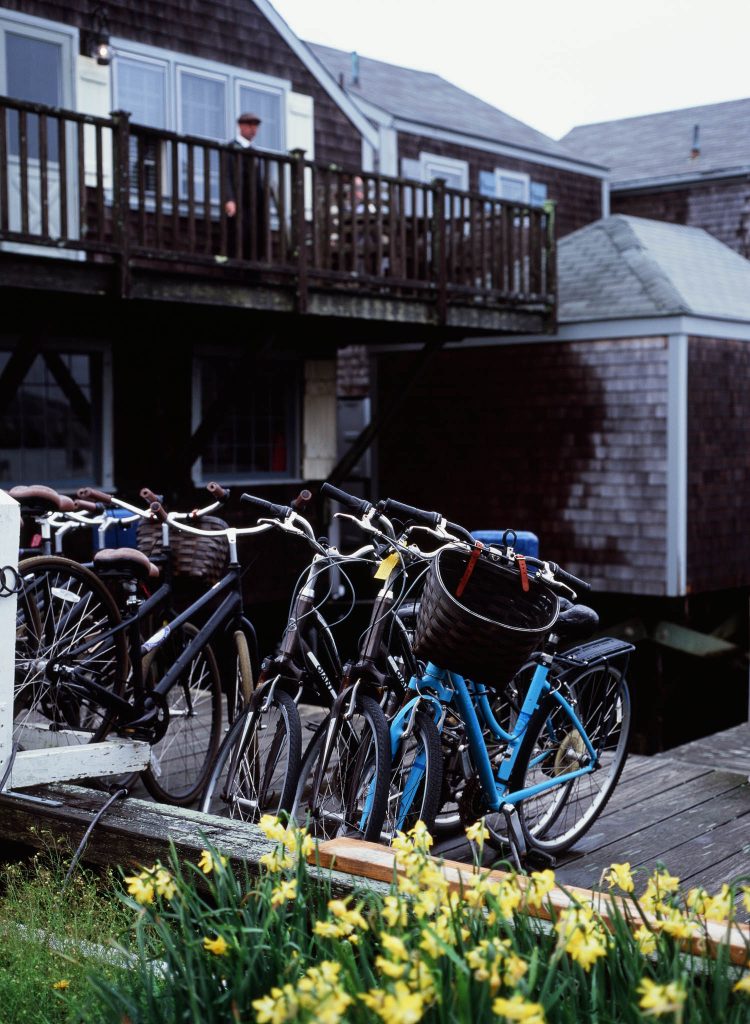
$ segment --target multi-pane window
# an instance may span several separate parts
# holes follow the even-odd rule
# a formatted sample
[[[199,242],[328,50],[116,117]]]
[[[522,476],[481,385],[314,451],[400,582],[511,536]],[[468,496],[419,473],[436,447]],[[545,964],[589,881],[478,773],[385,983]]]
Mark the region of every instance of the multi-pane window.
[[[255,87],[242,83],[239,88],[238,113],[255,113],[261,120],[257,143],[261,148],[276,151],[283,151],[284,137],[282,119],[283,110],[281,94],[277,91],[272,91]]]
[[[0,392],[4,381],[21,378],[10,394],[0,413],[0,479],[4,485],[42,483],[65,488],[102,480],[102,407],[103,375],[101,354],[51,350],[25,354],[21,348],[12,352],[0,350]]]
[[[284,126],[286,82],[264,76],[255,76],[243,70],[146,46],[138,47],[131,42],[116,40],[115,44],[113,108],[130,111],[134,123],[164,128],[221,142],[230,140],[236,132],[236,118],[241,112],[252,111],[263,120],[257,143],[260,148],[284,152],[286,142]]]
[[[62,44],[6,30],[5,37],[5,92],[11,97],[52,106],[59,105],[62,97]],[[37,115],[27,115],[27,157],[32,160],[38,159],[40,154],[39,121]],[[19,118],[17,112],[11,111],[8,118],[8,151],[13,156],[20,156]],[[47,155],[49,160],[57,163],[58,157],[57,125],[50,120],[47,124]]]
[[[279,360],[270,360],[244,365],[236,358],[224,359],[213,357],[196,359],[194,417],[196,424],[214,416],[218,407],[221,411],[220,421],[203,448],[196,475],[204,479],[219,477],[227,482],[233,479],[282,479],[299,476],[300,382],[299,375],[293,363]]]
[[[162,63],[121,57],[116,62],[116,77],[117,107],[130,113],[133,122],[156,128],[166,128],[167,67]],[[132,136],[130,140],[130,169],[134,188],[138,187],[139,164],[138,159],[138,145],[142,147],[142,162],[145,191],[153,194],[157,185],[157,142]]]

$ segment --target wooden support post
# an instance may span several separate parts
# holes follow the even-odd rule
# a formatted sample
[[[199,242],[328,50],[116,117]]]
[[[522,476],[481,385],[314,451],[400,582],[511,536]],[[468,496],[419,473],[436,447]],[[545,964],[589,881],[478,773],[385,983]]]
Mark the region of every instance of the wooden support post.
[[[305,202],[304,176],[305,172],[305,151],[301,149],[295,149],[290,152],[294,160],[292,167],[291,202],[292,210],[292,231],[297,259],[297,309],[299,313],[305,313],[307,309],[308,291]]]
[[[33,727],[26,729],[26,749],[13,752],[15,658],[17,597],[14,591],[15,571],[18,566],[18,549],[20,529],[20,514],[18,502],[0,490],[0,582],[4,582],[3,594],[0,598],[0,790],[6,791],[55,781],[123,774],[141,770],[149,764],[151,751],[150,744],[117,738],[99,743],[89,743],[70,730],[36,729],[37,735],[29,742]]]
[[[0,784],[5,775],[12,753],[13,711],[13,701],[15,666],[16,611],[17,596],[13,593],[8,596],[0,596]],[[5,492],[0,490],[0,571],[6,567],[15,570],[18,564],[18,549],[20,530],[20,512],[18,503]],[[4,589],[13,587],[13,573],[6,571],[3,575]]]

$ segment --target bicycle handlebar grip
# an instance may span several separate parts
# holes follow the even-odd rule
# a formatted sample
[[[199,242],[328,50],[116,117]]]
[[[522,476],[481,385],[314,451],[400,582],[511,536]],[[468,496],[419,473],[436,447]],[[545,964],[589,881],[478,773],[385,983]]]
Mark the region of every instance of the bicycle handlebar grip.
[[[218,501],[225,502],[230,496],[230,490],[222,487],[219,483],[212,481],[207,484],[206,488],[211,495]]]
[[[240,498],[241,502],[252,505],[260,512],[265,512],[274,518],[285,519],[294,511],[291,507],[273,503],[266,500],[247,493],[243,493]]]
[[[153,500],[150,505],[151,515],[162,522],[167,522],[168,518],[167,513],[159,501]]]
[[[476,538],[473,537],[471,533],[459,524],[448,521],[446,524],[447,531],[460,537],[469,543],[473,545],[476,543]]]
[[[439,525],[442,518],[441,513],[427,511],[405,504],[393,499],[386,499],[378,503],[378,509],[388,516],[395,513],[405,516],[417,522],[433,528]]]
[[[106,505],[110,505],[113,499],[112,495],[91,487],[83,487],[76,490],[76,497],[90,501],[99,502]]]
[[[139,493],[141,498],[153,505],[155,503],[160,504],[160,497],[153,492],[149,488],[143,487]]]
[[[321,487],[320,492],[322,496],[327,497],[349,509],[361,516],[367,514],[373,507],[371,503],[365,499],[361,499],[342,490],[329,483],[325,482]]]
[[[307,489],[303,489],[291,503],[291,507],[296,511],[299,512],[305,509],[312,499],[312,493]]]
[[[591,590],[591,585],[585,581],[578,578],[564,570],[555,563],[549,563],[551,571],[558,581],[570,587],[574,590],[587,592]]]
[[[74,502],[76,511],[81,511],[96,512],[99,510],[99,506],[94,502],[80,498],[76,498]]]

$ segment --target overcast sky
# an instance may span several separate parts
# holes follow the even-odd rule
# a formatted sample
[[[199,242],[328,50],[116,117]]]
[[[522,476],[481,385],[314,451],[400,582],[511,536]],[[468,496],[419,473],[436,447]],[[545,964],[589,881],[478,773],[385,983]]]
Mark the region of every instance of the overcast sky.
[[[554,138],[559,138],[575,125],[729,100],[750,96],[750,0],[626,0],[617,4],[600,0],[400,0],[270,0],[300,38],[438,74]]]

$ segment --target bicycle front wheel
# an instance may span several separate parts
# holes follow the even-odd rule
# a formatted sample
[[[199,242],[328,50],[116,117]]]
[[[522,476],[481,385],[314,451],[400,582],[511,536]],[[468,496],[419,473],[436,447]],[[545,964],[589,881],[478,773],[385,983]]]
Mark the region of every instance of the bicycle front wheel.
[[[379,840],[387,804],[391,759],[387,724],[382,709],[371,697],[356,696],[351,707],[345,707],[334,719],[329,713],[317,729],[304,756],[294,797],[292,815],[300,826],[306,826],[315,838],[324,839],[347,836],[373,841]]]
[[[631,715],[629,691],[623,675],[611,665],[599,665],[587,669],[563,687],[562,694],[572,705],[582,728],[577,726],[563,706],[550,694],[530,718],[509,783],[510,792],[535,786],[592,766],[592,760],[584,739],[584,732],[593,748],[595,756],[592,769],[525,799],[518,806],[519,817],[528,845],[552,854],[564,852],[588,830],[606,805],[621,774],[627,754]]]
[[[393,762],[387,801],[387,807],[380,839],[390,844],[399,832],[408,832],[421,819],[430,833],[434,835],[435,819],[440,805],[442,784],[442,756],[440,735],[433,719],[425,712],[417,711],[408,734],[399,739]]]
[[[150,794],[157,800],[179,806],[189,806],[201,796],[221,739],[222,695],[220,674],[212,648],[207,644],[193,656],[168,693],[169,721],[166,733],[152,748],[151,764],[142,774],[143,781]],[[187,622],[156,650],[154,662],[148,654],[144,660],[144,676],[151,672],[152,678],[161,679],[185,649],[198,634],[198,628]]]
[[[47,745],[50,733],[55,732],[58,744],[72,745],[100,740],[106,735],[114,719],[114,713],[99,701],[95,694],[86,692],[86,677],[116,695],[121,696],[128,671],[127,643],[123,632],[110,633],[120,622],[120,614],[110,593],[94,574],[80,564],[62,557],[42,556],[22,560],[18,570],[22,585],[17,603],[13,738],[24,750]],[[63,676],[50,677],[56,666],[80,671],[80,678]]]
[[[301,726],[296,704],[286,692],[277,690],[269,703],[263,702],[259,708],[246,707],[231,727],[222,744],[212,768],[209,780],[200,805],[201,811],[255,823],[265,814],[277,815],[281,811],[290,811],[301,758]]]

